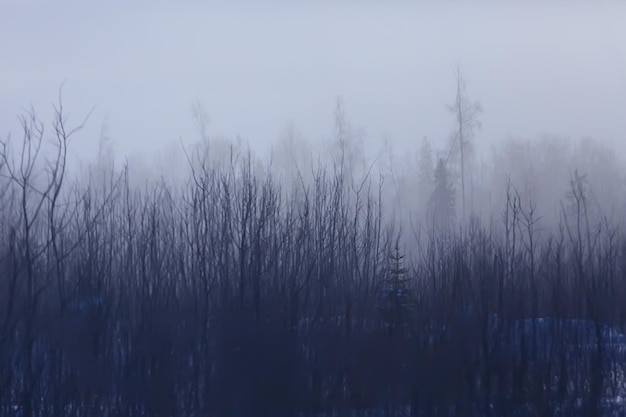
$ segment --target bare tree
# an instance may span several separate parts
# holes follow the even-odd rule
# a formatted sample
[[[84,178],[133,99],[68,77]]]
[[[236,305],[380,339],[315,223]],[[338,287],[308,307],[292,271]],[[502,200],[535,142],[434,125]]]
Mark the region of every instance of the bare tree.
[[[36,316],[42,293],[50,282],[38,280],[37,268],[47,250],[52,247],[56,261],[56,274],[61,274],[57,241],[58,229],[65,226],[67,219],[61,218],[61,223],[57,222],[56,212],[66,170],[67,143],[70,137],[83,126],[85,121],[72,130],[67,129],[61,94],[62,88],[59,93],[59,101],[55,109],[53,145],[55,149],[50,159],[45,156],[46,147],[45,124],[41,122],[32,108],[19,118],[22,131],[22,141],[16,156],[9,139],[0,143],[0,164],[6,168],[5,178],[9,179],[16,189],[19,203],[18,227],[20,231],[18,259],[25,270],[26,281],[23,307],[24,337],[23,361],[25,369],[22,401],[25,416],[32,415],[36,384],[34,382],[39,372],[35,364],[34,352],[36,335],[35,330]],[[46,205],[48,209],[48,228],[49,234],[45,235],[46,221],[43,214]],[[43,179],[38,175],[42,169],[47,175]]]
[[[563,208],[563,222],[557,230],[546,229],[535,201],[520,195],[511,181],[505,191],[503,226],[485,225],[473,216],[464,228],[433,229],[416,247],[396,240],[403,228],[384,214],[390,202],[383,197],[383,177],[351,177],[347,162],[311,165],[310,180],[282,181],[251,154],[232,144],[227,161],[216,161],[198,148],[188,156],[189,178],[179,185],[157,178],[135,187],[128,169],[103,181],[90,177],[65,189],[65,119],[59,106],[49,162],[45,162],[43,126],[35,116],[25,119],[26,141],[14,153],[8,141],[3,141],[0,173],[14,199],[0,197],[0,415],[54,416],[109,415],[147,416],[230,415],[338,415],[373,416],[598,415],[626,390],[623,363],[626,349],[624,296],[626,234],[607,219],[597,226],[587,212],[587,189],[582,175],[571,177],[570,209]],[[441,175],[439,186],[444,195],[436,210],[450,221],[453,195],[448,175]]]
[[[478,116],[482,111],[482,107],[479,102],[474,102],[469,99],[466,90],[466,82],[462,75],[461,66],[457,65],[455,69],[456,87],[456,97],[454,103],[448,106],[449,111],[455,116],[455,130],[452,137],[451,154],[454,155],[458,154],[460,161],[461,194],[462,210],[462,217],[466,221],[466,169],[472,149],[472,141],[476,129],[480,127]]]

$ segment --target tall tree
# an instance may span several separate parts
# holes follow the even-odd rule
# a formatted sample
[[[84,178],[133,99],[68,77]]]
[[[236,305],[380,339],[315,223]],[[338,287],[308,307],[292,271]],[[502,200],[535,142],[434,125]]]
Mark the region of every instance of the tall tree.
[[[448,106],[449,110],[455,116],[455,130],[452,135],[451,154],[458,157],[460,161],[461,194],[462,202],[462,214],[464,218],[466,214],[465,182],[466,168],[468,160],[468,156],[471,155],[472,147],[472,140],[476,129],[480,127],[480,123],[478,119],[478,114],[482,111],[482,107],[478,101],[471,101],[466,92],[466,82],[462,75],[461,67],[457,66],[455,71],[456,83],[456,98],[453,104]]]

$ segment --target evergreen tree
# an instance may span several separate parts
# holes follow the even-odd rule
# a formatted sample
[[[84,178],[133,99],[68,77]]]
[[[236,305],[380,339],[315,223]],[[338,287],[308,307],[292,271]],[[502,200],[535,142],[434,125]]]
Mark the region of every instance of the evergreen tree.
[[[403,267],[402,262],[404,255],[400,255],[399,244],[400,243],[396,242],[395,252],[390,255],[390,266],[389,273],[383,292],[383,315],[384,319],[387,324],[390,336],[392,336],[396,328],[400,328],[409,323],[413,306],[413,299],[409,285],[410,279],[406,276],[407,268]]]
[[[433,216],[433,221],[435,226],[439,231],[444,230],[450,226],[455,221],[455,193],[450,177],[448,169],[444,160],[441,157],[438,161],[434,174],[434,188],[431,195],[430,202],[431,215]]]

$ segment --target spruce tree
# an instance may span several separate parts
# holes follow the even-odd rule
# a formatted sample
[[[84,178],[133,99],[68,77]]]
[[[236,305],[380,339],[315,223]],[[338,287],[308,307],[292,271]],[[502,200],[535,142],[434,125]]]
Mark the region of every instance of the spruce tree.
[[[389,274],[385,284],[383,295],[383,316],[386,323],[390,337],[394,334],[395,329],[404,327],[410,320],[411,314],[413,310],[413,299],[409,285],[410,280],[406,275],[408,269],[402,265],[402,260],[405,256],[400,254],[399,244],[397,241],[394,252],[389,257],[390,263]]]
[[[455,192],[452,184],[449,178],[450,177],[448,169],[444,160],[440,158],[437,163],[434,174],[434,188],[430,200],[431,213],[433,217],[433,221],[437,231],[444,231],[455,221]]]

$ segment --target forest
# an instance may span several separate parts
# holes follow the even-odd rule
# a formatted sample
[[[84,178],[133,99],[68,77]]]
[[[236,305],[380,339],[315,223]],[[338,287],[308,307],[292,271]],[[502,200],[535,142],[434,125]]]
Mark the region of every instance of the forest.
[[[623,230],[625,174],[615,150],[593,139],[508,139],[497,142],[487,157],[474,152],[482,106],[468,98],[460,76],[456,98],[450,108],[452,137],[437,150],[428,139],[415,140],[414,152],[398,156],[390,150],[371,156],[347,117],[342,102],[336,104],[333,136],[323,154],[312,151],[294,135],[288,135],[268,158],[260,158],[249,145],[203,136],[194,147],[181,146],[182,163],[145,178],[101,152],[99,160],[79,171],[69,166],[68,150],[83,124],[70,122],[59,99],[51,125],[41,120],[33,109],[20,114],[20,131],[2,137],[0,145],[0,416],[215,416],[219,417],[434,416],[619,416],[626,391],[626,236]]]

